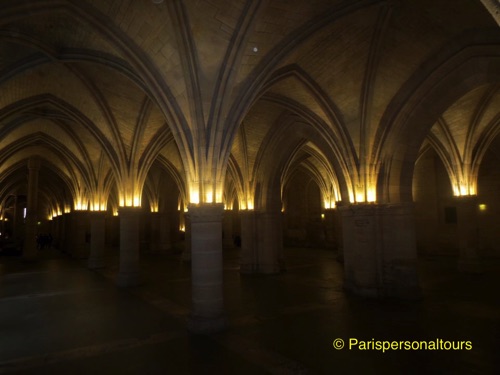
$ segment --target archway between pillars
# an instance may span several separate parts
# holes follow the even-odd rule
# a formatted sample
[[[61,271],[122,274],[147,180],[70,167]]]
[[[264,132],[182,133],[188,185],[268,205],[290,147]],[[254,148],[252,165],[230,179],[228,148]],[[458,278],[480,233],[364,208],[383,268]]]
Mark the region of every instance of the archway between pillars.
[[[467,92],[486,83],[496,82],[500,81],[500,58],[493,56],[498,55],[498,49],[490,46],[479,51],[478,55],[461,60],[464,56],[455,57],[459,60],[451,72],[423,75],[427,80],[420,82],[411,90],[406,86],[396,96],[382,120],[381,126],[387,138],[379,142],[381,166],[378,179],[377,194],[378,205],[351,205],[343,210],[343,223],[346,281],[346,287],[362,294],[405,297],[417,296],[420,294],[416,268],[416,243],[412,186],[414,168],[422,143],[439,116],[453,103]]]
[[[290,121],[274,128],[267,137],[259,151],[253,173],[254,195],[253,199],[254,210],[240,210],[242,234],[241,267],[241,273],[261,273],[268,274],[277,273],[285,269],[285,259],[283,249],[283,204],[282,200],[283,184],[287,173],[297,167],[293,162],[300,151],[309,144],[316,144],[317,149],[325,155],[330,155],[324,140],[315,128],[295,117],[295,121]],[[337,181],[336,186],[346,186],[345,181],[341,183]],[[336,175],[343,177],[342,173],[337,171]]]
[[[429,257],[444,256],[457,262],[458,270],[468,272],[482,272],[484,268],[484,260],[492,257],[496,258],[500,256],[500,247],[496,239],[498,231],[497,221],[492,213],[496,211],[499,203],[497,191],[500,181],[498,170],[500,143],[499,127],[496,137],[492,139],[486,150],[481,150],[481,158],[477,183],[476,196],[457,196],[457,191],[452,186],[453,177],[443,163],[449,160],[450,156],[445,153],[436,151],[434,143],[426,142],[423,146],[416,164],[413,182],[413,196],[415,203],[415,207],[417,230],[416,234],[418,255]],[[469,209],[464,213],[463,206],[469,202]]]

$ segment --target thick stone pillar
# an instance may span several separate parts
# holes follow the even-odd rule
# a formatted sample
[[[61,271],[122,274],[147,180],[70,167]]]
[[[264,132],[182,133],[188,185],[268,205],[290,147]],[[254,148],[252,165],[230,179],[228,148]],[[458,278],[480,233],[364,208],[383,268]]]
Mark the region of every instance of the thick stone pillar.
[[[60,229],[60,234],[59,249],[65,253],[68,253],[68,250],[70,242],[69,238],[71,237],[70,213],[63,213],[60,218],[61,222]]]
[[[387,297],[416,298],[420,296],[416,267],[416,246],[413,204],[356,204],[338,207],[342,217],[344,248],[344,285],[346,289],[356,294],[373,297]]]
[[[185,234],[184,249],[181,256],[182,261],[187,263],[191,262],[192,256],[192,250],[191,221],[190,216],[188,213],[184,214]]]
[[[381,271],[378,262],[381,251],[381,243],[376,242],[381,239],[377,234],[378,229],[375,205],[368,205],[359,204],[355,205],[345,206],[339,208],[342,216],[344,257],[344,288],[353,293],[365,296],[379,296],[381,284]]]
[[[165,253],[171,250],[172,246],[171,235],[171,231],[172,231],[169,218],[167,213],[152,212],[150,218],[150,228],[149,249],[151,253]]]
[[[380,205],[379,210],[379,214],[381,225],[383,250],[382,257],[383,271],[382,275],[383,291],[383,296],[413,299],[421,297],[421,292],[418,281],[417,262],[416,229],[414,207],[413,203],[394,204]]]
[[[283,249],[282,213],[279,211],[275,212],[267,211],[257,213],[257,241],[258,273],[269,274],[279,273],[284,268]]]
[[[225,210],[223,216],[223,247],[228,248],[233,248],[234,246],[233,229],[233,211],[231,210]]]
[[[38,182],[40,166],[41,164],[39,159],[35,158],[30,158],[28,161],[28,183],[26,215],[25,235],[23,247],[23,260],[28,261],[36,261],[38,251],[36,239],[37,234],[38,208]]]
[[[53,246],[56,248],[61,249],[62,245],[62,238],[64,235],[64,227],[63,229],[64,223],[64,218],[62,215],[58,215],[60,216],[56,216],[53,220],[54,220],[56,224],[56,227],[53,236]]]
[[[149,252],[153,254],[160,253],[160,233],[162,229],[161,226],[161,217],[159,212],[152,212],[151,215],[150,221],[149,244]]]
[[[478,203],[477,196],[464,196],[455,198],[457,210],[457,235],[459,255],[458,264],[459,271],[473,273],[478,273],[482,272],[482,269],[479,257],[477,252],[478,242],[478,216],[477,212],[478,208]]]
[[[324,214],[323,220],[325,231],[325,243],[328,248],[335,248],[336,243],[335,228],[335,210],[333,209],[325,209],[323,214]]]
[[[226,320],[223,305],[223,272],[222,249],[222,226],[223,204],[198,204],[200,205],[189,205],[186,222],[191,221],[191,248],[192,290],[192,310],[188,324],[189,330],[194,333],[208,333],[221,331],[226,327]]]
[[[105,239],[105,212],[94,211],[90,213],[90,231],[91,235],[90,242],[90,253],[88,261],[88,268],[93,269],[104,268]]]
[[[338,207],[333,210],[333,214],[335,243],[335,248],[337,252],[337,260],[342,263],[344,259],[344,248],[343,233],[342,224],[343,222],[341,213]]]
[[[251,273],[274,274],[285,270],[283,247],[283,232],[282,225],[283,217],[280,211],[275,212],[269,211],[240,211],[241,225],[241,254],[240,273]]]
[[[83,259],[88,258],[90,246],[90,237],[91,237],[89,225],[89,211],[76,210],[71,212],[69,217],[71,222],[70,227],[70,232],[71,234],[68,252],[74,257],[78,259]]]
[[[119,246],[120,238],[120,220],[119,216],[112,215],[106,216],[106,245],[110,247],[115,247]]]
[[[24,209],[27,202],[24,202],[24,199],[20,199],[18,194],[15,196],[14,213],[13,224],[11,236],[17,240],[21,239],[21,238],[25,239],[24,216]]]
[[[142,210],[140,207],[120,207],[119,211],[120,229],[120,249],[119,272],[116,281],[117,285],[122,286],[137,286],[140,282],[139,249],[140,248],[139,235],[139,220],[141,216]]]
[[[241,247],[240,272],[244,274],[249,274],[257,272],[258,261],[257,258],[257,242],[256,219],[256,213],[252,210],[243,210],[239,212],[241,224]]]
[[[167,252],[172,249],[171,228],[171,221],[169,217],[168,213],[160,213],[160,227],[159,234],[160,252]]]

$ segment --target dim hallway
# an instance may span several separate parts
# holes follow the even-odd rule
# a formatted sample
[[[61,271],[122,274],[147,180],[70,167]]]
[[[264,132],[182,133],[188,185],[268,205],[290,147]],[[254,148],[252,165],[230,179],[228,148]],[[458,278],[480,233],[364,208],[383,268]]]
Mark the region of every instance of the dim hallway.
[[[418,266],[422,299],[405,301],[397,299],[366,299],[346,294],[343,288],[343,267],[332,250],[305,248],[286,248],[287,270],[277,275],[244,275],[239,272],[240,249],[224,249],[224,300],[229,329],[220,333],[208,335],[193,335],[188,332],[186,322],[190,309],[191,268],[179,255],[141,254],[141,268],[145,271],[140,286],[119,289],[113,281],[118,271],[118,250],[108,247],[105,257],[105,267],[96,272],[86,268],[86,264],[54,249],[42,250],[38,262],[27,263],[15,256],[0,258],[0,373],[13,374],[279,374],[386,373],[494,374],[500,367],[498,356],[500,303],[496,295],[500,282],[500,263],[498,259],[483,259],[483,272],[479,274],[457,272],[456,257],[445,256],[421,257]],[[434,341],[438,339],[453,341],[471,341],[473,350],[405,350],[391,351],[348,349],[350,339],[361,341]],[[331,344],[339,337],[347,344],[338,351]]]

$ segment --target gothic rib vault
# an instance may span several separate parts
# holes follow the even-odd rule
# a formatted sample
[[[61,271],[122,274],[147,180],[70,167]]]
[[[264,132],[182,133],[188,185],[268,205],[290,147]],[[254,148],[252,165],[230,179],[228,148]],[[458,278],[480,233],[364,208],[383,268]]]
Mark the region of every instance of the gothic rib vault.
[[[359,214],[399,227],[404,233],[411,224],[413,166],[429,148],[435,151],[445,166],[455,195],[477,195],[480,163],[500,132],[500,28],[481,1],[463,0],[453,2],[432,0],[390,1],[166,0],[159,4],[149,1],[0,0],[0,203],[2,218],[7,217],[18,197],[29,196],[28,161],[37,166],[36,203],[31,202],[34,221],[48,221],[74,211],[126,212],[125,207],[142,207],[154,212],[185,210],[201,230],[191,232],[193,259],[212,258],[195,247],[209,242],[215,255],[221,246],[222,211],[205,213],[215,207],[237,208],[242,213],[242,236],[248,253],[243,268],[248,271],[278,272],[283,261],[280,249],[280,211],[286,209],[289,187],[305,176],[317,187],[322,210],[345,207],[344,249],[361,246],[345,238]],[[407,274],[413,275],[412,265],[414,234],[395,240],[405,256],[387,255]],[[135,271],[137,235],[121,241],[132,242],[121,265],[125,274]],[[354,280],[354,289],[372,291],[375,282],[388,272],[379,270],[365,281]],[[131,220],[120,232],[133,232],[138,224]],[[359,266],[348,254],[349,269],[356,273]],[[210,317],[212,305],[198,314]],[[219,265],[213,264],[213,276],[216,280]],[[206,279],[198,292],[207,291]],[[248,237],[256,237],[251,247]]]

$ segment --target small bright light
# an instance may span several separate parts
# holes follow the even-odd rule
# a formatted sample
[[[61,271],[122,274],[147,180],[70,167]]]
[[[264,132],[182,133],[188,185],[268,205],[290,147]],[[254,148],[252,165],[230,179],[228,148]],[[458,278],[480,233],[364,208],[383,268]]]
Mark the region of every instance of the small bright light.
[[[325,218],[325,214],[323,212],[321,215],[321,219],[324,219]]]
[[[479,210],[482,211],[486,211],[487,207],[487,205],[485,204],[479,204]]]
[[[256,52],[254,53],[258,52],[258,47],[253,47],[253,52]]]

